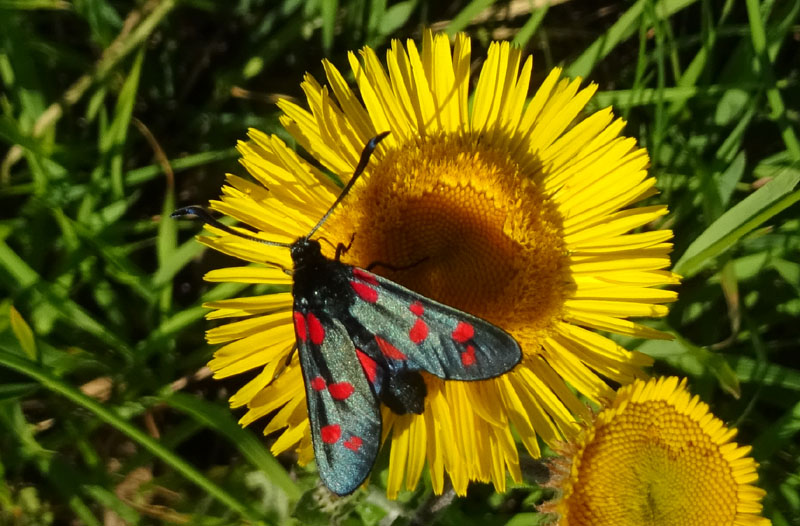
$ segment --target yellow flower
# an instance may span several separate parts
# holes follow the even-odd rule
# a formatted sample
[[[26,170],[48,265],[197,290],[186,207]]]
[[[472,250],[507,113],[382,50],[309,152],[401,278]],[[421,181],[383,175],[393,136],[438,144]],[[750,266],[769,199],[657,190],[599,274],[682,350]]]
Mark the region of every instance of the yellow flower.
[[[384,67],[370,47],[349,56],[360,98],[331,63],[324,61],[328,87],[308,75],[302,84],[310,111],[284,99],[280,104],[283,126],[316,161],[344,181],[352,174],[366,140],[380,132],[391,131],[375,152],[365,174],[317,234],[330,258],[335,244],[355,239],[343,262],[363,267],[377,260],[406,270],[376,270],[417,292],[483,318],[509,332],[523,347],[523,361],[510,373],[484,382],[445,382],[426,374],[427,393],[423,415],[396,415],[383,407],[383,439],[391,443],[387,494],[394,499],[401,487],[415,488],[427,460],[434,490],[441,493],[446,472],[458,494],[465,494],[469,480],[490,481],[503,492],[507,476],[521,480],[515,433],[532,455],[539,457],[539,436],[548,444],[574,435],[590,413],[577,394],[595,401],[614,395],[604,379],[626,384],[639,377],[650,358],[624,349],[592,329],[645,338],[663,338],[664,334],[628,320],[632,317],[663,316],[676,294],[654,287],[677,282],[669,270],[670,230],[629,231],[646,226],[667,213],[666,206],[627,207],[656,193],[653,179],[647,176],[648,156],[633,140],[619,135],[624,123],[607,108],[579,121],[578,117],[596,87],[579,88],[580,80],[559,80],[560,70],[553,70],[527,104],[533,62],[506,42],[492,43],[470,102],[470,38],[459,34],[452,49],[447,37],[426,32],[420,52],[413,41],[392,43]],[[290,292],[210,303],[212,318],[247,317],[207,332],[210,343],[225,343],[209,364],[218,379],[254,369],[259,373],[230,399],[233,407],[247,406],[242,426],[275,412],[264,433],[282,432],[272,446],[273,453],[294,449],[304,464],[313,458],[303,383],[296,355],[283,367],[294,345]],[[230,175],[215,209],[255,228],[263,239],[290,243],[310,230],[341,191],[333,179],[289,149],[279,138],[251,129],[249,142],[239,144],[244,164],[258,183]],[[255,243],[212,229],[217,236],[202,239],[215,249],[261,265],[220,269],[208,273],[206,280],[285,285],[292,281],[279,267],[291,268],[289,250]]]
[[[561,447],[561,453],[571,457],[566,465],[561,462],[561,480],[554,482],[563,492],[561,499],[544,510],[560,513],[559,526],[745,526],[768,525],[770,521],[760,517],[762,490],[752,485],[757,479],[755,460],[748,456],[751,447],[730,442],[736,433],[711,414],[707,405],[686,390],[686,381],[671,377],[637,382],[621,389],[612,404],[597,415],[594,424],[584,430],[569,447]]]

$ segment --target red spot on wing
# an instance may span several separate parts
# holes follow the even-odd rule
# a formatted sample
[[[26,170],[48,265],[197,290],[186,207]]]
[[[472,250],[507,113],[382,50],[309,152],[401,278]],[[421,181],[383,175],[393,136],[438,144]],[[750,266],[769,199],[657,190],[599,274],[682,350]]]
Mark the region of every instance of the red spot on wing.
[[[320,345],[324,341],[325,333],[324,328],[321,323],[318,319],[312,312],[307,315],[307,321],[310,338],[313,344]]]
[[[295,311],[293,314],[294,319],[294,323],[297,337],[302,341],[305,342],[307,339],[306,322],[304,317],[301,312]]]
[[[332,397],[336,400],[344,400],[348,398],[355,390],[353,385],[348,382],[341,382],[329,385],[328,389]]]
[[[417,316],[422,316],[424,312],[424,308],[423,304],[419,301],[416,301],[410,305],[409,308],[410,311]]]
[[[326,383],[324,379],[320,376],[318,376],[311,380],[311,387],[316,391],[321,391],[326,388]]]
[[[459,321],[457,326],[453,332],[452,335],[453,340],[460,343],[464,343],[468,341],[473,338],[474,334],[474,329],[472,325],[463,321]]]
[[[320,434],[323,442],[328,444],[332,444],[336,443],[339,439],[341,435],[341,427],[337,424],[332,424],[322,427],[320,430]]]
[[[374,384],[377,374],[377,363],[370,357],[362,351],[360,349],[356,349],[357,356],[359,360],[367,378],[369,382]]]
[[[373,285],[378,285],[378,282],[375,276],[362,269],[353,267],[353,274],[355,278],[364,281]]]
[[[427,338],[429,330],[427,324],[420,318],[418,318],[409,332],[409,337],[413,343],[420,344]]]
[[[357,436],[352,436],[349,440],[344,442],[343,445],[347,448],[355,452],[359,450],[363,442],[361,438]]]
[[[371,303],[377,302],[378,296],[377,290],[366,284],[356,281],[351,281],[350,284],[353,289],[360,298],[365,301]]]
[[[475,349],[472,345],[468,345],[465,351],[461,353],[461,361],[464,366],[470,366],[474,364],[476,360]]]
[[[390,343],[382,338],[376,335],[375,338],[378,345],[382,353],[388,358],[396,360],[407,360],[407,356],[394,346]]]

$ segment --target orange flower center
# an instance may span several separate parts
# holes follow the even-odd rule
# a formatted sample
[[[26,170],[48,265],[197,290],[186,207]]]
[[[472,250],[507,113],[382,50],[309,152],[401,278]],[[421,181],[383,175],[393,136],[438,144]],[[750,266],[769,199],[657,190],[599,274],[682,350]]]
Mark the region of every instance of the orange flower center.
[[[380,261],[375,271],[422,294],[490,321],[512,333],[524,345],[526,337],[534,340],[536,331],[545,329],[560,315],[569,279],[560,216],[554,203],[546,198],[530,173],[521,173],[520,164],[508,154],[508,147],[495,147],[484,137],[437,136],[421,138],[390,152],[371,168],[367,183],[356,185],[342,208],[325,226],[338,240],[347,240],[355,232],[353,247],[344,258],[348,263],[364,266]]]

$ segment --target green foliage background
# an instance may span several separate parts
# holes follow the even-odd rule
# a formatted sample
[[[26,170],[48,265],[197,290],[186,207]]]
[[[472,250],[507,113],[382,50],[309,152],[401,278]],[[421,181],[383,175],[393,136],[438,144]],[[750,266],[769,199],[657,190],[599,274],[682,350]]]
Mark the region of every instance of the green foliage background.
[[[491,39],[510,39],[534,56],[534,87],[555,65],[601,85],[591,109],[611,105],[630,122],[626,131],[649,149],[661,196],[672,211],[659,226],[675,229],[675,270],[686,277],[670,316],[656,325],[677,335],[673,342],[623,342],[657,357],[656,374],[681,374],[722,419],[740,429],[739,441],[751,444],[767,494],[764,513],[777,525],[800,524],[800,326],[799,118],[800,1],[719,0],[553,1],[549,7],[536,1],[238,0],[217,3],[211,0],[0,0],[0,141],[5,147],[0,175],[0,525],[223,524],[537,524],[533,505],[552,495],[531,482],[496,496],[490,486],[473,485],[468,496],[436,509],[427,484],[391,503],[383,497],[386,459],[380,459],[370,492],[332,503],[315,490],[315,474],[269,454],[258,428],[240,430],[225,400],[244,380],[212,381],[202,369],[212,351],[203,341],[202,302],[242,293],[242,286],[204,284],[203,272],[230,262],[222,256],[205,252],[191,237],[199,225],[160,219],[179,205],[202,203],[216,196],[226,171],[243,174],[233,147],[250,126],[288,138],[279,126],[274,101],[279,94],[302,99],[299,83],[306,70],[321,78],[323,56],[346,70],[346,51],[369,45],[384,51],[391,38],[418,38],[424,26],[473,36],[473,58],[482,57]]]

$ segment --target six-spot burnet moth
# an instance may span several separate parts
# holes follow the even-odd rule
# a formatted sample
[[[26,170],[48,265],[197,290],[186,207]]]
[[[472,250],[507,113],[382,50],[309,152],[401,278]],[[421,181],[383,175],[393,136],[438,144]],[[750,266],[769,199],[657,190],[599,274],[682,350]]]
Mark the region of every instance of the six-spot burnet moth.
[[[380,402],[398,414],[423,413],[426,386],[420,370],[445,380],[475,381],[495,377],[510,371],[521,359],[521,351],[517,342],[503,330],[481,319],[418,294],[380,276],[364,269],[344,264],[338,259],[348,248],[340,242],[333,260],[322,255],[319,241],[311,239],[352,187],[367,165],[374,149],[389,132],[385,132],[373,138],[366,144],[355,172],[331,207],[309,233],[290,244],[267,241],[241,233],[217,221],[204,208],[192,206],[176,210],[171,217],[192,215],[225,232],[261,243],[289,248],[293,263],[293,317],[300,363],[304,380],[314,453],[321,479],[330,490],[339,495],[349,494],[361,485],[371,471],[380,447],[382,425]]]

